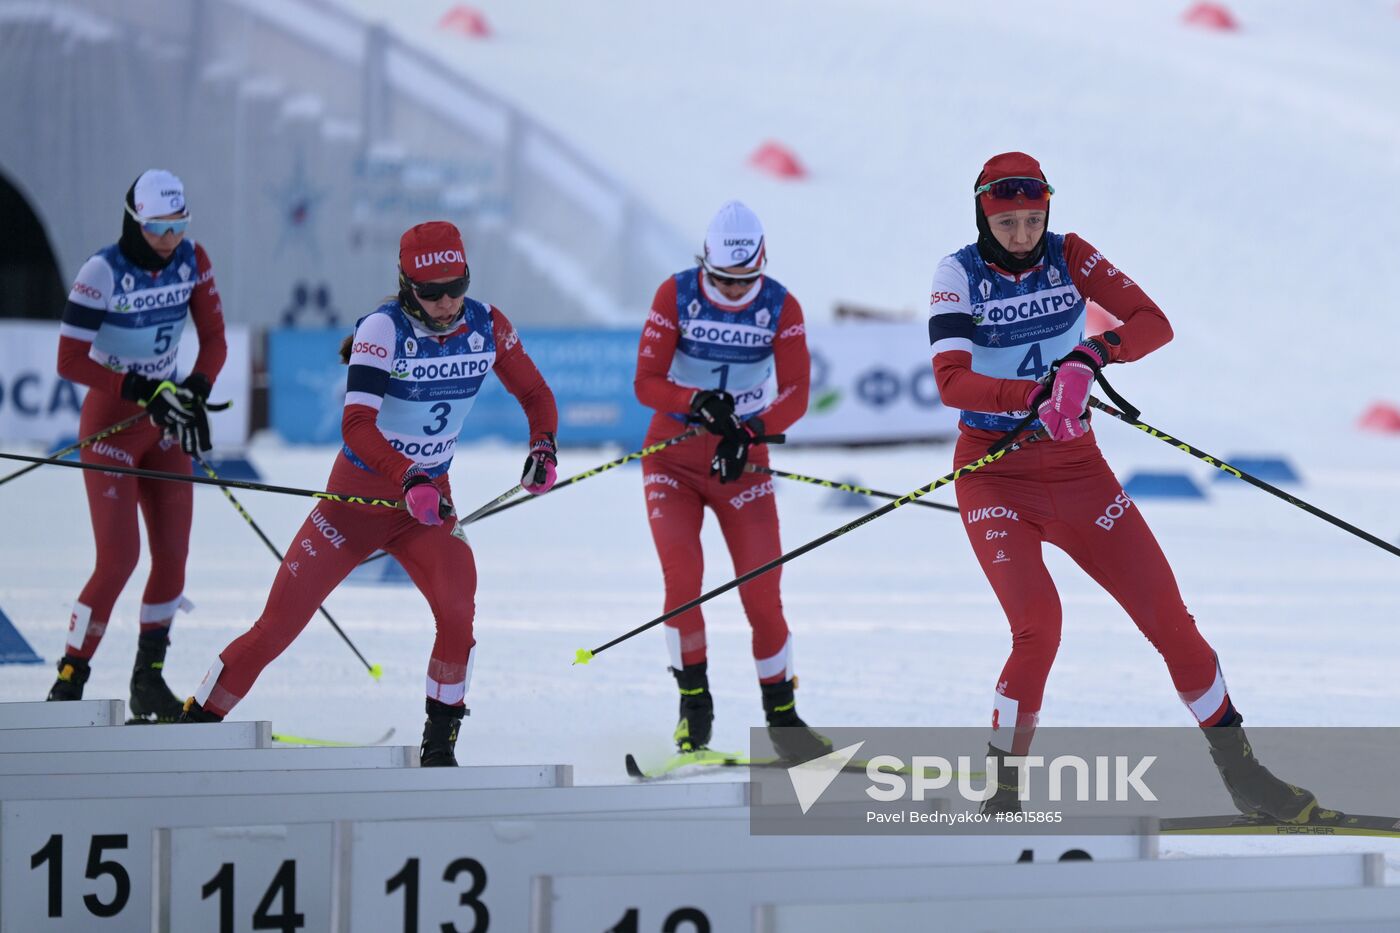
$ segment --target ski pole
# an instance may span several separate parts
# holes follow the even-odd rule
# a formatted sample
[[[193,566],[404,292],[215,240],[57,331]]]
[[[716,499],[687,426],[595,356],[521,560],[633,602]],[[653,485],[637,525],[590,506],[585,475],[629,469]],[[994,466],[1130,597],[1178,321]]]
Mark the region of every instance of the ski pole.
[[[557,483],[549,492],[553,492],[598,474],[652,454],[695,436],[700,432],[700,428],[692,428],[679,435],[630,453]],[[504,502],[524,487],[519,484],[457,522],[461,527],[520,504],[536,499],[541,496],[527,496],[508,502]],[[359,565],[375,562],[389,555],[382,551],[364,559]]]
[[[475,510],[464,518],[459,520],[459,524],[468,524],[476,520],[496,506],[511,498],[523,490],[523,485],[518,484],[499,496]]]
[[[227,487],[221,487],[221,491],[236,510],[243,518],[279,562],[283,559],[283,555]],[[377,682],[384,672],[379,664],[371,664],[363,655],[322,604],[318,609],[345,643],[366,667],[371,677]],[[219,480],[218,474],[211,465],[200,456],[196,455],[192,458],[212,479]]]
[[[462,525],[468,525],[491,510],[491,506],[497,506],[525,488],[520,485],[515,485],[481,507],[465,518],[458,522],[451,535],[461,535],[464,542],[466,538],[466,532],[462,532]],[[373,553],[355,566],[360,567],[389,557],[389,551],[382,551],[377,553]]]
[[[704,603],[759,576],[920,498],[938,488],[948,484],[1038,440],[1041,435],[1033,434],[1024,439],[1016,441],[995,452],[989,452],[978,460],[961,467],[874,510],[762,565],[593,649],[577,649],[574,664],[587,664],[599,653],[651,628]]]
[[[320,500],[407,510],[405,503],[401,500],[377,498],[274,485],[242,480],[220,479],[216,480],[204,477],[160,471],[67,461],[0,452],[0,458],[36,464],[127,475],[170,481],[234,488],[306,497]],[[439,511],[444,519],[449,518],[454,514],[448,504],[443,503]]]
[[[113,435],[136,423],[145,416],[145,412],[138,413],[48,455],[52,459],[61,459],[72,453]],[[35,463],[17,470],[0,479],[0,486],[39,468],[43,464]]]
[[[546,493],[521,498],[490,508],[478,510],[461,523],[464,524],[490,516],[527,502],[535,500],[635,460],[639,460],[696,436],[702,429],[693,427],[680,434],[632,452],[621,457],[575,475],[557,483]]]
[[[849,483],[837,482],[784,471],[755,464],[747,464],[746,471],[765,474],[836,490],[849,492],[870,497],[894,500],[900,498],[897,495]],[[909,504],[957,513],[961,511],[957,507],[941,503],[928,502],[918,499]]]
[[[1400,557],[1400,548],[1359,528],[1248,473],[1183,441],[1169,435],[1096,399],[1091,397],[1089,405],[1131,426],[1226,473],[1244,481],[1268,493],[1372,544]]]

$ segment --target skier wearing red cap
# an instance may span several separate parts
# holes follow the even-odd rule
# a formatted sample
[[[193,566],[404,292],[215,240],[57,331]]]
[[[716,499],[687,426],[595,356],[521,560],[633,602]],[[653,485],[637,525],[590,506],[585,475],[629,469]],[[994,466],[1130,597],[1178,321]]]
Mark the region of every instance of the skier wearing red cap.
[[[665,583],[665,607],[668,611],[700,596],[704,559],[699,535],[706,506],[716,514],[738,575],[781,555],[779,527],[771,477],[744,469],[750,463],[767,466],[769,453],[761,437],[783,432],[806,412],[811,369],[801,305],[785,287],[765,274],[766,248],[763,227],[755,214],[738,200],[725,203],[710,223],[698,265],[672,276],[659,287],[641,337],[634,387],[639,401],[656,411],[647,433],[647,445],[675,436],[694,424],[705,432],[643,461],[645,504]],[[782,609],[778,569],[738,588],[752,631],[752,649],[766,716],[775,747],[787,757],[806,759],[830,750],[822,738],[807,728],[795,710],[792,638]],[[665,623],[672,670],[681,694],[675,740],[682,754],[707,748],[712,733],[713,701],[709,690],[704,619],[698,606]]]
[[[344,444],[326,483],[330,491],[371,498],[405,500],[405,510],[329,501],[318,504],[295,537],[276,576],[263,613],[251,629],[224,649],[187,705],[183,721],[221,720],[247,693],[262,670],[294,640],[322,602],[362,559],[381,548],[398,559],[430,604],[437,632],[426,675],[426,720],[421,760],[423,766],[456,766],[455,745],[475,658],[473,625],[476,572],[472,550],[453,514],[444,519],[442,507],[452,502],[448,474],[459,433],[487,374],[494,371],[526,411],[531,438],[521,484],[530,495],[546,492],[555,482],[557,413],[554,398],[503,311],[465,296],[470,276],[459,231],[451,224],[439,221],[415,225],[400,238],[399,294],[360,320],[340,352],[349,369],[342,424]]]
[[[1172,570],[1139,510],[1124,492],[1099,451],[1086,411],[1092,382],[1102,366],[1138,360],[1170,341],[1173,333],[1164,314],[1139,286],[1080,236],[1047,231],[1052,188],[1036,160],[1022,152],[995,155],[981,170],[974,189],[978,241],[941,260],[932,280],[929,328],[933,366],[943,403],[963,410],[954,461],[959,466],[975,461],[1033,411],[1038,416],[1028,427],[1045,438],[959,479],[955,487],[969,541],[1010,622],[1013,646],[994,693],[990,755],[1002,760],[1027,753],[1039,716],[1044,688],[1061,636],[1061,604],[1041,554],[1045,542],[1063,550],[1118,601],[1164,659],[1178,695],[1202,727],[1227,787],[1240,810],[1292,821],[1307,821],[1317,808],[1312,793],[1282,782],[1256,761],[1239,727],[1243,719],[1232,704],[1217,657],[1183,603]],[[1099,336],[1084,337],[1087,298],[1123,323]],[[999,791],[983,805],[986,812],[1020,809],[1014,781],[1003,768]]]
[[[210,431],[204,405],[227,356],[222,309],[209,258],[202,246],[185,236],[190,217],[181,180],[166,170],[144,171],[126,193],[121,239],[90,257],[80,269],[63,312],[58,351],[58,374],[89,389],[81,410],[80,436],[91,436],[144,411],[151,416],[83,448],[79,456],[84,463],[189,474],[191,457],[211,449]],[[93,657],[109,623],[113,605],[135,569],[140,555],[138,508],[145,522],[152,567],[140,604],[138,650],[130,684],[130,711],[133,721],[174,722],[182,705],[163,680],[163,667],[175,612],[191,605],[183,596],[192,517],[192,490],[189,485],[93,471],[84,475],[96,551],[95,567],[73,606],[66,646],[48,700],[81,700]],[[200,349],[191,371],[181,379],[176,372],[177,355],[187,321],[194,324]]]

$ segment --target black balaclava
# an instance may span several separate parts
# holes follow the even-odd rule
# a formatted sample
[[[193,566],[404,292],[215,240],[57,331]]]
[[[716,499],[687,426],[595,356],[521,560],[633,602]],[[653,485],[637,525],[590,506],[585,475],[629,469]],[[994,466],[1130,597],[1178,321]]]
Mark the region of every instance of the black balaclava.
[[[1044,256],[1046,243],[1045,234],[1048,230],[1049,200],[1048,194],[1043,203],[1025,202],[1018,198],[1016,202],[1000,202],[1007,209],[1029,208],[1046,210],[1045,230],[1035,248],[1023,259],[1018,259],[1000,245],[990,229],[983,203],[983,196],[974,193],[976,222],[979,235],[977,243],[980,256],[987,262],[1018,275],[1041,263]],[[1047,179],[1038,161],[1025,153],[1012,151],[996,155],[987,161],[978,176],[973,188],[998,179],[1012,177]]]
[[[122,231],[118,244],[121,251],[127,259],[142,269],[152,272],[157,272],[164,268],[174,257],[173,251],[170,259],[162,258],[147,242],[142,233],[140,225],[127,211],[123,211],[123,222]],[[128,208],[135,211],[135,181],[126,192],[125,202]]]
[[[978,251],[984,261],[995,265],[1004,270],[1018,275],[1034,267],[1042,262],[1046,245],[1044,230],[1035,248],[1023,259],[1018,259],[1003,247],[991,232],[987,218],[979,199],[975,199],[976,203],[976,221],[979,234],[977,242]],[[1048,206],[1047,212],[1046,230],[1048,230]]]

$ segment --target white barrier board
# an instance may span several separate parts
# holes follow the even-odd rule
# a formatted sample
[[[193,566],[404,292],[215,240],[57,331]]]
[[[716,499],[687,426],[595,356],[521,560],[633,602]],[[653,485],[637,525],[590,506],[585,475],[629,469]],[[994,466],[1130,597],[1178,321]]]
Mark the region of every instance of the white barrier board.
[[[219,772],[259,771],[287,769],[315,770],[328,769],[417,767],[419,760],[419,748],[407,746],[369,746],[338,748],[293,748],[113,751],[83,752],[0,752],[0,775],[41,774],[107,774],[141,772],[214,771]]]
[[[0,800],[18,800],[220,796],[238,794],[321,794],[366,792],[387,793],[409,793],[430,791],[472,791],[496,788],[554,788],[571,775],[571,768],[555,765],[444,768],[317,770],[282,770],[226,773],[203,771],[144,773],[90,774],[36,774],[0,776]]]
[[[43,728],[63,728],[89,726],[114,726],[125,724],[125,703],[121,700],[102,700],[95,699],[63,702],[12,702],[0,703],[0,730]],[[5,743],[0,738],[0,748]]]
[[[327,823],[250,827],[193,828],[156,831],[155,841],[157,892],[152,895],[157,919],[152,928],[161,933],[208,931],[215,933],[241,933],[262,930],[330,931],[333,882],[333,826]]]
[[[1151,851],[1150,839],[1120,836],[1042,837],[1030,841],[1006,836],[751,836],[746,811],[715,811],[682,827],[660,820],[622,822],[606,820],[367,822],[353,824],[349,832],[349,870],[341,914],[349,919],[346,933],[373,933],[403,929],[405,916],[416,918],[409,928],[433,930],[450,923],[460,930],[486,929],[481,920],[489,917],[490,929],[525,930],[529,921],[532,877],[539,874],[584,871],[613,872],[763,870],[779,865],[792,869],[978,862],[999,865],[1006,871],[1033,846],[1032,857],[1055,858],[1069,850],[1104,859],[1136,859]],[[617,916],[591,929],[606,930]]]
[[[663,785],[322,794],[144,797],[119,799],[9,800],[0,802],[0,933],[149,931],[151,923],[152,830],[159,828],[267,825],[393,819],[431,820],[502,817],[536,819],[545,816],[691,821],[723,807],[734,820],[747,813],[748,785],[739,783]]]
[[[791,904],[816,901],[879,902],[911,897],[985,897],[989,904],[1003,898],[1047,895],[1096,897],[1105,892],[1148,891],[1272,890],[1296,887],[1351,888],[1381,884],[1384,870],[1383,856],[1349,853],[1308,856],[1272,856],[1174,859],[1157,861],[1075,861],[1022,864],[1009,869],[1004,865],[888,866],[797,871],[768,870],[543,876],[535,879],[530,930],[534,933],[593,933],[609,929],[647,931],[667,929],[751,930],[756,909],[767,902]]]
[[[212,748],[266,748],[272,745],[270,722],[249,722],[115,726],[98,726],[77,730],[65,728],[43,728],[0,731],[0,752],[53,752],[139,750],[182,750]]]
[[[856,904],[782,905],[762,908],[754,927],[757,933],[848,933],[853,929],[923,930],[934,919],[941,930],[974,929],[988,933],[1057,930],[1087,931],[1258,929],[1356,930],[1355,924],[1372,924],[1367,929],[1395,929],[1400,913],[1400,887],[1370,887],[1346,889],[1291,888],[1286,890],[1205,892],[1182,896],[1179,892],[1118,894],[1101,893],[1093,897],[972,898]]]

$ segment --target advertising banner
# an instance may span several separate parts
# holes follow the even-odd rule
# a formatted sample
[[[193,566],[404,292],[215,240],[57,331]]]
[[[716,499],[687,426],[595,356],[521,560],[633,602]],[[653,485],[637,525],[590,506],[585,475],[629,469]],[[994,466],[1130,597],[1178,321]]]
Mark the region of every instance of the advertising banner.
[[[78,437],[80,405],[88,389],[60,378],[56,371],[59,322],[31,321],[4,321],[0,323],[0,442],[32,442],[52,448]],[[248,328],[241,326],[227,327],[228,358],[212,392],[214,401],[232,400],[233,404],[228,410],[210,414],[211,433],[217,450],[246,446],[249,431],[250,365]],[[187,327],[180,349],[176,371],[182,376],[187,374],[199,350],[193,327]]]
[[[939,399],[929,358],[926,329],[923,324],[840,324],[808,328],[808,342],[812,358],[812,390],[808,413],[787,432],[791,443],[827,444],[892,442],[947,437],[956,432],[957,412],[944,408]],[[522,333],[523,344],[555,394],[560,416],[559,441],[569,445],[615,444],[631,448],[641,444],[651,413],[636,400],[633,388],[639,332],[631,329],[531,329]],[[272,426],[287,442],[328,444],[338,443],[346,374],[336,352],[348,329],[277,330],[268,335]],[[524,442],[528,430],[521,407],[496,378],[486,380],[465,426],[465,442],[491,437]]]

